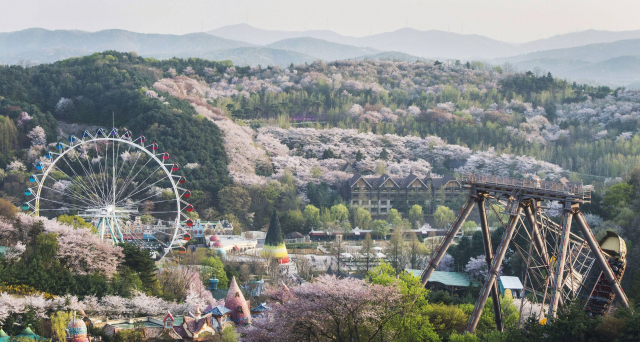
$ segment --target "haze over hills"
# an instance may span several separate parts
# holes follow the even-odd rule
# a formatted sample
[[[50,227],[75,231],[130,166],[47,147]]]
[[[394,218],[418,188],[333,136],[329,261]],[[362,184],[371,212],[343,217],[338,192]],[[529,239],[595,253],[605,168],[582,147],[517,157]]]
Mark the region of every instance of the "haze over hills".
[[[353,45],[353,41],[354,37],[344,36],[329,30],[316,30],[294,31],[267,30],[254,27],[247,24],[235,24],[221,27],[207,32],[212,35],[229,39],[240,40],[248,42],[257,45],[267,45],[285,39],[306,37],[320,39],[336,43]]]
[[[320,39],[331,42],[360,47],[370,47],[385,51],[397,51],[417,55],[424,58],[484,59],[514,56],[539,51],[568,48],[599,43],[606,43],[630,39],[640,39],[640,30],[630,31],[614,31],[588,30],[553,36],[524,43],[515,43],[503,42],[479,35],[432,30],[424,31],[408,28],[362,37],[352,37],[343,35],[327,30],[284,31],[260,29],[246,24],[224,26],[206,33],[229,39],[244,41],[258,45],[267,45],[280,40],[304,37]],[[456,46],[462,44],[472,44],[476,49],[468,53],[465,48]],[[432,46],[415,46],[421,44],[432,44]],[[490,44],[485,47],[481,44]]]
[[[47,63],[71,57],[80,56],[107,50],[134,51],[143,56],[160,58],[181,57],[196,57],[219,60],[230,60],[239,65],[278,65],[285,66],[318,60],[363,59],[399,60],[410,61],[436,59],[478,60],[497,65],[510,62],[520,70],[532,70],[536,67],[560,76],[592,84],[625,85],[639,82],[640,60],[633,56],[640,56],[640,31],[615,32],[590,30],[562,35],[520,44],[503,42],[479,35],[463,34],[433,30],[423,31],[408,28],[362,37],[349,37],[328,30],[286,31],[264,30],[243,24],[220,27],[209,32],[181,35],[159,34],[146,34],[114,29],[95,32],[64,30],[51,31],[37,28],[7,33],[0,33],[0,63],[13,64],[27,60],[33,63]]]
[[[240,47],[240,48],[216,51],[201,54],[197,57],[213,60],[231,60],[234,64],[242,66],[247,65],[253,66],[260,65],[265,67],[270,65],[289,66],[291,63],[296,64],[311,63],[319,58],[294,51],[264,47]],[[170,58],[173,56],[169,54],[165,56],[160,55],[158,58]],[[189,57],[187,56],[175,56],[178,57]]]
[[[525,53],[548,50],[568,48],[600,43],[608,43],[622,40],[633,39],[640,39],[640,30],[615,32],[613,31],[586,30],[584,31],[576,32],[554,36],[549,38],[541,39],[521,44],[517,44],[518,49]]]
[[[555,75],[590,84],[601,84],[613,86],[625,85],[640,81],[640,39],[629,39],[607,43],[601,43],[575,47],[542,51],[494,60],[497,65],[506,62],[510,62],[519,70],[532,70],[536,68],[550,72]]]
[[[278,41],[267,45],[267,47],[294,51],[316,57],[316,58],[324,60],[332,60],[356,58],[361,56],[379,53],[381,51],[370,48],[364,48],[331,42],[324,40],[313,38],[305,37],[303,38],[291,38]]]
[[[359,47],[368,47],[383,51],[398,51],[426,58],[445,58],[468,59],[479,58],[484,59],[501,57],[519,54],[521,52],[512,44],[502,42],[478,35],[463,35],[457,33],[433,30],[424,31],[408,28],[404,28],[399,30],[362,37],[354,37],[344,36],[331,31],[286,31],[264,30],[243,24],[220,27],[207,33],[229,39],[243,39],[251,43],[265,45],[280,40],[304,37],[320,39],[331,42]]]
[[[195,33],[184,35],[150,34],[137,33],[123,30],[106,30],[94,32],[63,30],[48,30],[36,28],[7,33],[0,33],[0,63],[14,63],[20,59],[27,59],[35,63],[47,63],[70,57],[80,56],[107,50],[134,51],[142,55],[154,56],[159,55],[195,55],[207,52],[249,46],[253,46],[245,42],[229,40],[204,33]]]

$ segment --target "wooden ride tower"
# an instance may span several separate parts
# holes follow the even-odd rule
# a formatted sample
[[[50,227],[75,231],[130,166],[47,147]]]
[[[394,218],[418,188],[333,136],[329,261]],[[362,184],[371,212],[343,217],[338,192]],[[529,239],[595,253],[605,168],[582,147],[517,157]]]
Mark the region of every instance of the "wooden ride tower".
[[[520,225],[526,227],[526,234],[521,235],[527,240],[529,255],[525,280],[525,290],[527,291],[527,277],[531,268],[530,283],[536,278],[544,288],[542,296],[542,308],[548,305],[547,317],[555,317],[559,302],[578,294],[584,274],[575,270],[577,257],[581,252],[590,254],[582,260],[591,259],[597,262],[602,271],[602,275],[611,285],[613,292],[624,307],[629,307],[629,302],[620,285],[619,281],[607,260],[579,208],[580,204],[589,203],[591,198],[590,190],[579,184],[565,181],[553,182],[538,179],[528,180],[516,180],[505,177],[465,174],[462,178],[463,186],[469,189],[469,194],[464,204],[440,244],[433,253],[430,261],[421,276],[423,287],[427,283],[467,218],[477,203],[486,259],[489,270],[484,282],[466,330],[471,333],[475,331],[488,297],[492,297],[496,326],[499,331],[504,331],[504,324],[501,316],[497,277],[510,244],[514,239],[514,235]],[[487,202],[491,205],[491,201],[503,204],[506,208],[505,212],[509,217],[499,246],[493,251],[487,217]],[[562,226],[540,218],[545,209],[540,203],[558,201],[562,204]],[[571,232],[571,224],[575,220],[582,236]],[[547,231],[554,235],[555,244],[550,246]],[[532,260],[537,263],[534,274]]]

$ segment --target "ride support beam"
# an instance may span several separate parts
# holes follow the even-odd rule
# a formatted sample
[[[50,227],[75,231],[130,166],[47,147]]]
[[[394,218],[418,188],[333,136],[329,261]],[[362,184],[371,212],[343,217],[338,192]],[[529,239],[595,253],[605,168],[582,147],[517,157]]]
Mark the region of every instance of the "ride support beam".
[[[525,216],[531,228],[532,233],[532,237],[534,244],[535,248],[542,260],[546,269],[547,275],[552,284],[553,283],[554,271],[551,264],[551,258],[548,253],[546,246],[545,240],[541,233],[541,228],[535,216],[535,211],[533,210],[535,203],[536,199],[531,199],[528,205],[524,207]]]
[[[531,204],[524,207],[525,215],[530,226],[532,231],[532,236],[535,248],[544,261],[550,272],[550,260],[544,240],[541,233],[540,228],[535,217],[535,213],[532,209],[534,204],[533,203],[534,200],[531,200]]]
[[[519,203],[516,211],[510,218],[509,224],[503,235],[503,237],[492,263],[480,293],[480,297],[479,297],[473,312],[469,320],[466,331],[470,333],[474,333],[489,295],[492,287],[496,284],[496,280],[501,266],[510,242],[512,239],[523,208]]]
[[[599,265],[606,279],[611,283],[614,290],[623,307],[628,308],[629,306],[629,300],[621,287],[619,282],[616,278],[600,247],[586,221],[582,213],[578,211],[576,214],[576,220],[582,232],[584,238],[587,242]]]
[[[570,203],[566,203],[563,215],[563,227],[561,235],[560,248],[558,256],[555,274],[553,279],[552,294],[550,298],[548,317],[556,317],[558,304],[562,295],[562,291],[564,283],[564,272],[570,239],[570,232],[573,215],[571,208]]]
[[[480,218],[481,229],[482,233],[485,255],[487,265],[491,265],[493,260],[493,253],[491,241],[491,237],[486,212],[486,204],[484,196],[480,196],[477,201]],[[501,312],[500,299],[497,285],[495,282],[491,288],[491,294],[493,305],[496,327],[498,331],[503,332],[504,330],[504,326]]]
[[[443,242],[438,247],[433,258],[429,262],[427,267],[423,272],[421,276],[422,286],[425,287],[429,279],[433,272],[437,267],[459,231],[473,208],[475,204],[475,197],[470,194],[465,205],[452,225]]]

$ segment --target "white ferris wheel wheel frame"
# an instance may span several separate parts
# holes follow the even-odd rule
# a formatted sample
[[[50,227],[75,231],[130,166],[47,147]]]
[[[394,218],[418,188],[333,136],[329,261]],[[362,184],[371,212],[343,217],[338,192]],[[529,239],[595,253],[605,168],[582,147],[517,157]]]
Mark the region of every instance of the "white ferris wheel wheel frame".
[[[49,175],[58,161],[65,156],[68,152],[73,151],[78,147],[89,143],[106,142],[117,142],[126,144],[135,148],[143,152],[154,160],[164,172],[166,176],[170,181],[175,195],[176,202],[177,216],[174,223],[175,227],[173,235],[171,240],[164,249],[163,257],[171,250],[181,228],[180,222],[180,218],[182,214],[181,209],[181,196],[173,174],[167,168],[163,161],[159,159],[156,155],[141,144],[140,145],[131,140],[123,139],[119,137],[104,137],[100,138],[89,135],[90,139],[86,140],[82,139],[77,139],[72,145],[62,144],[65,148],[59,153],[53,152],[50,153],[59,155],[50,161],[42,162],[42,164],[49,164],[41,175],[40,179],[36,179],[38,186],[35,198],[34,213],[36,217],[39,217],[39,204],[41,196],[41,191],[44,184],[45,180]],[[103,130],[103,135],[107,132]],[[61,142],[56,143],[61,145]]]

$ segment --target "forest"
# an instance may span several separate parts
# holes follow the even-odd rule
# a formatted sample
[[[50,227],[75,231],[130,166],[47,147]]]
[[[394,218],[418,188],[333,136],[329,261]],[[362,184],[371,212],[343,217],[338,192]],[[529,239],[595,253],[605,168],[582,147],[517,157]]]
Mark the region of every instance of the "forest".
[[[318,62],[282,67],[239,67],[227,61],[218,62],[192,58],[160,60],[112,50],[83,57],[29,67],[0,65],[0,192],[3,220],[19,230],[6,228],[0,244],[14,246],[22,252],[21,259],[0,259],[0,283],[4,287],[25,285],[31,292],[60,296],[71,295],[93,303],[110,299],[127,310],[145,312],[153,305],[126,307],[124,298],[138,298],[137,303],[151,300],[144,296],[161,296],[163,311],[175,300],[187,300],[188,293],[174,291],[168,278],[154,278],[156,271],[137,251],[121,246],[103,250],[105,256],[125,259],[123,266],[88,269],[71,261],[79,255],[68,250],[68,229],[52,220],[43,226],[12,210],[23,202],[25,185],[37,162],[54,143],[84,129],[123,127],[156,142],[182,166],[192,192],[193,218],[230,220],[238,230],[264,230],[274,209],[278,212],[284,233],[329,230],[371,229],[377,238],[385,237],[392,227],[399,231],[419,227],[428,220],[443,229],[453,218],[457,207],[435,198],[401,212],[392,209],[386,217],[373,217],[367,210],[343,203],[339,188],[351,175],[342,169],[349,162],[358,172],[403,177],[411,172],[423,177],[432,174],[458,175],[468,172],[524,178],[536,175],[549,180],[564,178],[593,186],[593,202],[583,208],[594,231],[601,236],[607,230],[617,231],[627,242],[629,265],[622,285],[636,304],[640,299],[640,238],[636,228],[640,223],[640,182],[639,153],[640,91],[587,86],[532,72],[510,74],[498,67],[474,63],[363,61]],[[618,340],[629,341],[638,318],[622,310],[609,320],[592,319],[567,306],[562,322],[582,322],[576,332],[584,340],[597,340],[613,323],[623,327]],[[464,269],[482,254],[479,234],[466,234],[448,257],[450,267]],[[544,336],[567,338],[553,323],[545,328],[528,321],[527,330],[512,329],[506,336],[533,342]],[[442,310],[460,325],[469,305],[455,298],[457,310],[437,306],[439,302],[450,304],[455,300],[439,294],[419,310]],[[195,264],[208,263],[220,268],[221,262],[213,255],[201,256]],[[435,326],[419,333],[435,340],[445,331]],[[382,286],[390,285],[382,277],[389,269],[382,269],[370,282]],[[403,277],[402,291],[418,291],[412,279]],[[217,276],[227,279],[240,271],[226,266]],[[408,321],[392,320],[389,324],[415,324],[420,322],[406,310]],[[442,323],[447,336],[456,329],[451,321]],[[487,330],[485,341],[499,341],[503,338]],[[473,341],[475,337],[451,336],[450,341]],[[390,266],[395,276],[401,273],[397,262]],[[600,327],[595,333],[584,327],[585,323]],[[319,290],[330,292],[330,288],[318,284]]]

